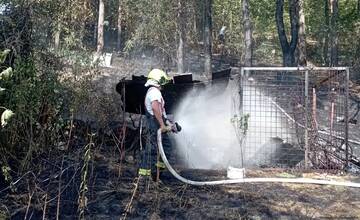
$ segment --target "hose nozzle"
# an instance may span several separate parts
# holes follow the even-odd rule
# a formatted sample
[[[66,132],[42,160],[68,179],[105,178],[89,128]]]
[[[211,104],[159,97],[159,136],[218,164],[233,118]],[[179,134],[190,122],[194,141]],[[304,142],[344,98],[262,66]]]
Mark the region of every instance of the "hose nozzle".
[[[181,131],[182,129],[182,128],[176,121],[172,126],[172,131],[175,133],[177,133]]]

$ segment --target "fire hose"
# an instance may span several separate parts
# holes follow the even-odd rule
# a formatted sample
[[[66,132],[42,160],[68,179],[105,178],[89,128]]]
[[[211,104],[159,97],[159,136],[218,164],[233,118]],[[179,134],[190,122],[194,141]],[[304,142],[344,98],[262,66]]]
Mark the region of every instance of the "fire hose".
[[[211,181],[195,181],[187,179],[178,174],[175,170],[170,164],[165,154],[162,143],[162,134],[161,129],[158,129],[157,134],[157,140],[159,152],[162,159],[166,167],[173,176],[180,181],[186,184],[194,185],[198,186],[213,185],[223,185],[227,184],[246,183],[285,183],[308,184],[329,185],[338,186],[342,186],[360,188],[360,183],[351,182],[347,182],[328,180],[322,180],[307,178],[251,178],[231,179]]]

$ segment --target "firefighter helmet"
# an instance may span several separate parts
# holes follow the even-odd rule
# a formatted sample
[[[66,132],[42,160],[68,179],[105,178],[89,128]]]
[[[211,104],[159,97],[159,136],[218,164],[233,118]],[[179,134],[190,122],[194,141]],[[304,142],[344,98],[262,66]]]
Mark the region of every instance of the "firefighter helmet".
[[[147,78],[150,79],[154,80],[160,84],[160,85],[164,85],[168,83],[170,81],[170,77],[163,71],[159,69],[154,69],[150,71]]]

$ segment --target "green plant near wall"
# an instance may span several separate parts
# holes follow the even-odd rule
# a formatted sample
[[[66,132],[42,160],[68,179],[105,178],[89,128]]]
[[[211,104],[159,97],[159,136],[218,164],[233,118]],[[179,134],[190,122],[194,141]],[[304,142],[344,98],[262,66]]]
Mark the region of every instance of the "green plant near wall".
[[[240,116],[236,115],[234,115],[231,119],[231,123],[235,126],[236,130],[240,133],[245,136],[247,133],[249,125],[249,122],[250,114],[247,113]]]
[[[235,114],[231,119],[231,123],[232,123],[235,130],[236,135],[239,143],[241,152],[240,153],[240,158],[241,164],[243,167],[244,159],[244,149],[246,137],[249,127],[249,122],[250,114],[246,113],[247,114],[243,114],[240,116]]]

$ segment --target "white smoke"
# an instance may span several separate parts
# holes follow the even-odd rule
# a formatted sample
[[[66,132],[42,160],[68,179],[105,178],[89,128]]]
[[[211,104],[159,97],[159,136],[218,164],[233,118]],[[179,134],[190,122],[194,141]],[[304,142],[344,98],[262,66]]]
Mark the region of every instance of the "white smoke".
[[[178,152],[182,157],[188,167],[193,168],[212,169],[223,168],[229,165],[236,164],[239,159],[240,153],[240,149],[233,126],[231,122],[232,114],[232,102],[233,86],[229,86],[221,91],[221,85],[217,86],[213,86],[200,90],[195,90],[186,95],[174,115],[176,119],[183,128],[181,132],[175,136],[176,144]]]
[[[191,168],[206,169],[223,169],[230,166],[241,167],[241,152],[243,152],[244,163],[251,166],[266,164],[274,155],[277,145],[271,144],[273,138],[279,138],[285,141],[289,141],[288,132],[278,134],[273,128],[282,129],[289,129],[278,110],[272,103],[271,99],[253,87],[245,87],[244,92],[243,109],[244,113],[250,114],[248,131],[245,140],[246,144],[244,145],[242,150],[236,135],[232,119],[237,112],[235,106],[239,104],[238,95],[238,86],[234,81],[230,81],[228,86],[216,85],[200,90],[194,90],[187,94],[179,105],[174,115],[175,118],[183,128],[179,134],[174,135],[177,148],[177,152],[181,157],[187,167]]]

